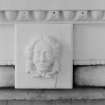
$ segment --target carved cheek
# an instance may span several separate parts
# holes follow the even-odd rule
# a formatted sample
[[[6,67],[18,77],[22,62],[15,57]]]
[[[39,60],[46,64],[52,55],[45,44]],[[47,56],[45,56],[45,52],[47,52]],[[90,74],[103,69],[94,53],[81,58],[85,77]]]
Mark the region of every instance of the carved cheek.
[[[54,62],[54,57],[52,56],[48,58],[46,59],[48,59],[48,63],[51,64]]]
[[[50,51],[46,51],[44,55],[43,54],[45,61],[50,63],[52,61],[53,57],[52,53]]]
[[[40,62],[40,58],[38,53],[35,53],[33,56],[33,63],[35,64],[39,62]]]

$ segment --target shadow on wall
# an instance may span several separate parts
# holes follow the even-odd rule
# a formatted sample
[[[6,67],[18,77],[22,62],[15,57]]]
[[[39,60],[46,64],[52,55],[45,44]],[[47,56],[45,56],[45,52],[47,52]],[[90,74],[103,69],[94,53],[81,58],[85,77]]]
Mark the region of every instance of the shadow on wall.
[[[100,87],[105,87],[105,65],[74,65],[73,68],[73,86],[74,88],[78,88],[83,87],[83,88],[92,87],[94,88],[97,87],[95,88]],[[4,87],[2,88],[7,87],[5,88],[10,87],[14,87],[14,79],[15,65],[1,65],[0,68],[0,86],[1,88]]]

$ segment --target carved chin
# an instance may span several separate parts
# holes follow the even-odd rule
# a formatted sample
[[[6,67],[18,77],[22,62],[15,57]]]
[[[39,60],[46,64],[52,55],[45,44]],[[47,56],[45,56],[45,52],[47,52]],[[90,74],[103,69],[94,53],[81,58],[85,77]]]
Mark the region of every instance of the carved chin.
[[[41,71],[48,71],[48,68],[50,67],[46,66],[41,66],[36,68],[38,69],[36,70]]]
[[[38,63],[40,64],[36,64],[36,68],[39,69],[48,69],[51,64],[43,63]]]

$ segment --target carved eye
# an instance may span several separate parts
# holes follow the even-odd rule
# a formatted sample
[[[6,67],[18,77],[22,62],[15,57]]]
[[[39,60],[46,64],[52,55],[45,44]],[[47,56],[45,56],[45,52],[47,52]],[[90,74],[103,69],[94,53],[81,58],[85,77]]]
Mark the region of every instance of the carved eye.
[[[50,58],[49,57],[52,55],[50,53],[46,52],[46,57]]]
[[[46,52],[46,58],[48,59],[52,59],[52,54],[48,52]]]

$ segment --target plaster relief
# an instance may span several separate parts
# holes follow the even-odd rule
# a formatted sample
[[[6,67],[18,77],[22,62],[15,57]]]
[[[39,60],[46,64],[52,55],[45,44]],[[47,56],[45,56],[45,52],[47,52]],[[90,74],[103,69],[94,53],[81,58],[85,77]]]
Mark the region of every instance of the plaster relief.
[[[61,12],[60,11],[52,10],[53,11],[48,11],[47,17],[46,20],[55,20],[53,21],[61,20]]]
[[[17,15],[17,11],[8,11],[10,10],[4,12],[4,13],[7,20],[10,21],[16,20]]]
[[[75,20],[87,20],[88,18],[88,11],[84,10],[79,10],[81,11],[76,11],[76,13]]]
[[[33,16],[36,21],[39,21],[37,20],[41,21],[45,19],[47,14],[47,11],[42,11],[38,10],[40,11],[33,11]]]
[[[30,15],[31,17],[30,13],[31,14],[29,11],[25,10],[21,11],[18,12],[17,20],[21,21],[22,20],[26,21],[24,20],[30,20],[31,19]]]
[[[63,11],[63,19],[65,20],[69,20],[67,21],[72,20],[73,20],[73,19],[75,16],[75,12],[74,11],[66,10],[67,11]]]
[[[102,19],[104,15],[103,11],[98,11],[94,10],[92,11],[91,12],[91,16],[92,18],[90,19],[97,20],[98,20]]]
[[[26,61],[26,72],[30,74],[34,77],[43,78],[51,78],[59,72],[60,68],[60,64],[59,60],[60,54],[60,44],[57,40],[50,36],[42,36],[42,37],[36,40],[36,39],[33,40],[30,45],[29,44],[25,51]]]

